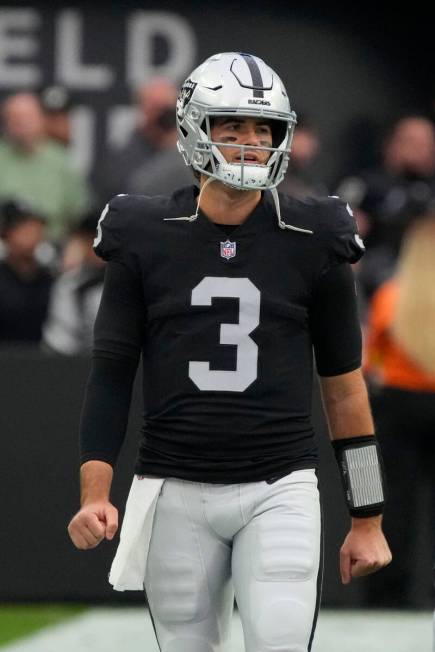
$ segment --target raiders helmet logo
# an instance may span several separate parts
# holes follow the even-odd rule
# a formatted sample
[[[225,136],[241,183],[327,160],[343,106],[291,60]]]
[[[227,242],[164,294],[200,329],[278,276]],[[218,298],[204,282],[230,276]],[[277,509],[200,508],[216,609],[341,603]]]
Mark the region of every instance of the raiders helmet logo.
[[[177,98],[176,107],[177,116],[179,120],[183,120],[185,108],[192,96],[197,84],[191,80],[187,79],[181,88]]]

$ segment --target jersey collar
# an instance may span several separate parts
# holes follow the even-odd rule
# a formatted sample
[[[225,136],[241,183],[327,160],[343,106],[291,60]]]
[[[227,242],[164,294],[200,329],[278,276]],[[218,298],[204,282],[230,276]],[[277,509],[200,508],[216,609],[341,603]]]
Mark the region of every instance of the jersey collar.
[[[274,230],[276,222],[274,205],[269,191],[263,191],[261,200],[247,218],[245,222],[232,231],[231,236],[232,240],[239,238],[252,237],[261,232],[268,230]],[[199,189],[195,186],[190,186],[176,191],[172,197],[172,203],[174,216],[191,215],[195,213],[197,206],[196,199],[199,193]],[[186,227],[192,229],[192,233],[205,240],[210,241],[218,241],[222,240],[223,232],[219,225],[212,222],[200,208],[197,220],[190,222],[182,222]]]

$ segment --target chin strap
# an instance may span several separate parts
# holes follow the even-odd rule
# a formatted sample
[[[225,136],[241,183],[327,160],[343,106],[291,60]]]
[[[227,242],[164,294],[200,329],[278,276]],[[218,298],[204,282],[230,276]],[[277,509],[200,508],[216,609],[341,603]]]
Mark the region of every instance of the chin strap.
[[[292,230],[298,232],[309,234],[315,233],[312,230],[300,228],[286,223],[282,220],[281,215],[279,199],[278,192],[276,187],[270,189],[274,202],[278,220],[278,224],[280,228],[284,230],[287,229]]]
[[[205,189],[211,182],[215,181],[215,178],[209,176],[201,188],[200,191],[197,202],[197,207],[195,213],[189,216],[184,216],[172,218],[164,218],[164,221],[179,220],[179,221],[183,220],[186,221],[191,222],[195,221],[198,217],[201,197]]]

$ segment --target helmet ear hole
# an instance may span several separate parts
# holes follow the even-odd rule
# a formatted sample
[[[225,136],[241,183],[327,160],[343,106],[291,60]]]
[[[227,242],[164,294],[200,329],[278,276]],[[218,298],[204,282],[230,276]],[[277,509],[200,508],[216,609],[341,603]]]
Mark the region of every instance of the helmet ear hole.
[[[211,129],[212,129],[214,125],[216,120],[215,116],[206,116],[200,125],[200,129],[206,134],[211,137]],[[210,133],[207,132],[208,128],[210,131]]]
[[[286,136],[287,128],[287,123],[281,120],[271,120],[272,136],[272,147],[278,147],[282,143]]]

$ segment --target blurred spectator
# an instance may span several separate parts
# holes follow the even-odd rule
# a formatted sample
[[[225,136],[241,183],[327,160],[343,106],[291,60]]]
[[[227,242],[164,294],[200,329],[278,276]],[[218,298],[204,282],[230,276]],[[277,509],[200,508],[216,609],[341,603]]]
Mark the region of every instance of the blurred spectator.
[[[366,170],[375,166],[379,160],[380,141],[382,137],[379,121],[373,117],[366,114],[352,115],[352,117],[346,126],[344,125],[341,137],[335,146],[339,148],[341,161],[339,164],[341,172],[339,171],[334,183],[333,187],[336,188],[340,180],[346,177],[360,174],[361,170]]]
[[[414,223],[404,240],[395,277],[380,287],[373,297],[368,321],[366,373],[371,381],[379,386],[379,394],[374,396],[373,406],[379,440],[383,449],[389,492],[384,518],[384,526],[393,556],[393,562],[383,573],[381,578],[372,577],[368,580],[370,605],[402,607],[414,606],[411,582],[416,555],[416,537],[422,517],[428,524],[427,530],[434,544],[435,502],[435,326],[435,213]],[[423,483],[430,484],[432,505],[430,514],[421,514]],[[426,596],[430,594],[431,578],[428,570]]]
[[[58,86],[52,86],[44,89],[41,94],[40,98],[44,116],[44,123],[45,135],[52,140],[65,147],[69,147],[71,143],[71,111],[72,103],[71,98],[68,92],[65,88]]]
[[[57,353],[70,355],[91,353],[93,326],[101,298],[104,276],[104,262],[94,254],[92,246],[96,231],[99,215],[91,213],[73,230],[65,246],[63,261],[64,271],[55,282],[52,288],[48,318],[43,330],[43,341],[46,348]]]
[[[0,198],[20,197],[30,202],[34,208],[48,219],[49,235],[55,239],[60,237],[69,223],[82,214],[89,202],[89,193],[85,182],[73,168],[68,154],[64,148],[53,142],[45,136],[43,112],[36,96],[29,93],[20,93],[11,96],[5,100],[2,110],[4,137],[0,142]]]
[[[136,98],[138,113],[138,123],[128,142],[123,148],[110,151],[106,155],[107,163],[101,167],[97,181],[97,190],[102,202],[107,202],[114,194],[125,193],[150,194],[167,194],[178,188],[192,183],[193,177],[189,169],[184,163],[176,148],[177,135],[174,108],[178,91],[176,86],[165,78],[157,78],[137,91]]]
[[[295,130],[292,143],[289,165],[286,175],[280,187],[280,191],[301,199],[308,196],[323,196],[328,193],[326,185],[318,179],[315,168],[321,145],[318,133],[314,126],[303,116],[298,114],[298,121]]]
[[[384,141],[382,153],[383,157],[383,165],[368,170],[357,176],[345,179],[338,187],[337,194],[351,204],[356,211],[359,223],[363,225],[367,253],[361,264],[359,278],[362,288],[367,296],[371,296],[378,286],[393,274],[403,233],[412,220],[426,211],[431,202],[435,197],[435,128],[430,120],[421,116],[410,116],[398,120],[393,126]]]
[[[36,344],[40,341],[42,325],[46,317],[52,277],[48,270],[39,263],[36,258],[37,248],[44,241],[45,220],[23,202],[11,201],[2,205],[0,213],[0,233],[5,249],[5,257],[0,263],[0,342],[2,346],[21,343]]]

